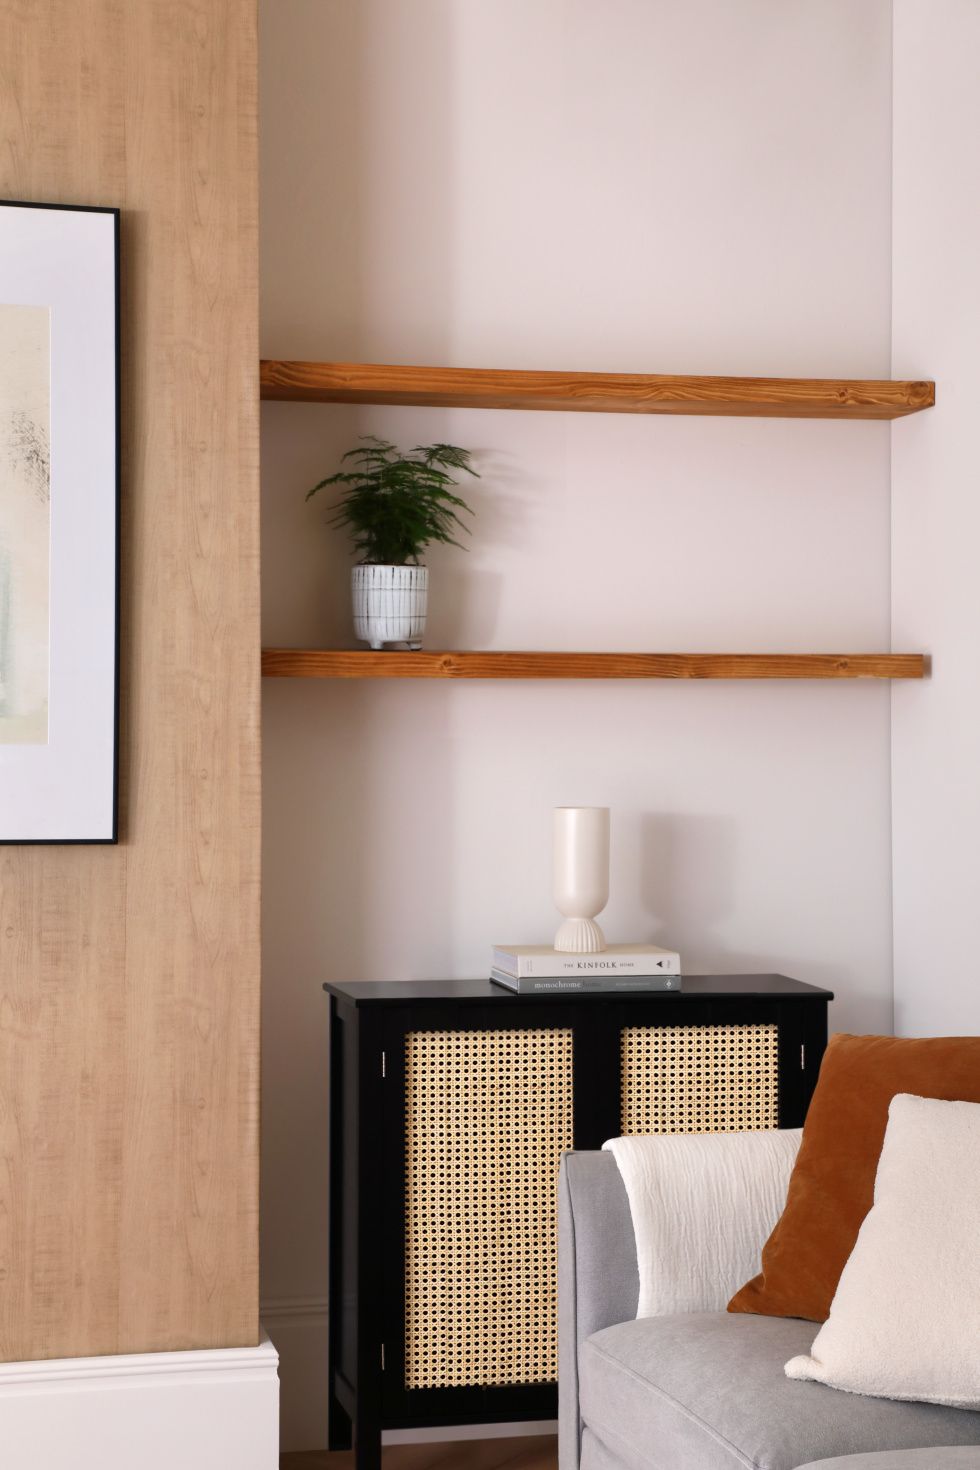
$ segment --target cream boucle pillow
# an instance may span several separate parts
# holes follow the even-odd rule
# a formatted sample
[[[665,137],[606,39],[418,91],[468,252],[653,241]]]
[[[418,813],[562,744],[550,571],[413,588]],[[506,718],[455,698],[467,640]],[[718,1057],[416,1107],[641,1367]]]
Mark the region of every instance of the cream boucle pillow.
[[[874,1201],[843,1271],[827,1321],[816,1336],[810,1355],[793,1358],[784,1369],[789,1378],[812,1380],[854,1393],[980,1409],[980,1104],[900,1095],[893,1097],[875,1182]]]

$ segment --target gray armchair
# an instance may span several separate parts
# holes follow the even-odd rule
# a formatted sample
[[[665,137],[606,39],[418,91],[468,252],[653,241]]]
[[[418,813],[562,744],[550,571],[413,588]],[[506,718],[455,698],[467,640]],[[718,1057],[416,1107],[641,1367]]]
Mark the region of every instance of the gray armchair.
[[[615,1161],[610,1153],[582,1152],[563,1156],[559,1184],[559,1470],[818,1470],[932,1470],[980,1470],[980,1414],[965,1410],[871,1398],[785,1378],[783,1366],[790,1357],[808,1351],[817,1330],[812,1322],[713,1312],[635,1319],[640,1284],[629,1202]]]

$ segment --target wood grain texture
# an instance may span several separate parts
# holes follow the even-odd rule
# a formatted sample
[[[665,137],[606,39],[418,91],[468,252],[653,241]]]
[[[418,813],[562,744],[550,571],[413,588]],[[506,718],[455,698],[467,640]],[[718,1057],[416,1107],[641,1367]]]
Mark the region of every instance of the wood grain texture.
[[[382,1452],[383,1470],[558,1470],[557,1442],[554,1436],[534,1436],[422,1444],[388,1446]],[[355,1470],[353,1452],[317,1452],[286,1453],[280,1457],[280,1470]]]
[[[261,668],[265,677],[459,679],[919,679],[926,673],[926,657],[919,654],[723,654],[430,651],[264,649]]]
[[[257,1220],[259,741],[256,29],[255,0],[0,0],[0,196],[122,207],[123,450],[121,843],[119,847],[0,847],[0,1359],[11,1360],[248,1344],[257,1342]]]
[[[935,383],[922,381],[750,378],[527,371],[265,360],[259,365],[263,399],[346,403],[665,414],[866,419],[890,419],[931,407],[935,401]]]

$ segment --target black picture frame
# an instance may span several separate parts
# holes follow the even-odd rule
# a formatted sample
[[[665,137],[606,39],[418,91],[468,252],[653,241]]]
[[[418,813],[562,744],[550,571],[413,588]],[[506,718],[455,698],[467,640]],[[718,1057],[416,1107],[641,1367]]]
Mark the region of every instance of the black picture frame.
[[[119,841],[121,470],[121,376],[120,209],[111,207],[0,199],[0,455],[5,445],[3,414],[7,414],[8,496],[17,495],[17,469],[23,458],[15,432],[25,410],[4,393],[3,326],[8,325],[8,383],[21,339],[31,347],[32,381],[41,382],[42,313],[47,313],[48,467],[47,694],[42,717],[37,696],[41,670],[32,669],[35,706],[19,707],[10,670],[19,666],[9,651],[15,631],[16,597],[29,578],[8,571],[5,604],[0,587],[0,669],[0,844],[113,844]],[[32,585],[30,628],[39,628],[40,591]],[[38,566],[38,545],[27,545],[24,565]],[[39,663],[40,637],[28,652]],[[3,465],[0,461],[0,511],[4,492]],[[42,531],[33,523],[30,534],[37,543]],[[36,481],[40,478],[35,454],[31,463]],[[8,563],[17,555],[16,535]]]

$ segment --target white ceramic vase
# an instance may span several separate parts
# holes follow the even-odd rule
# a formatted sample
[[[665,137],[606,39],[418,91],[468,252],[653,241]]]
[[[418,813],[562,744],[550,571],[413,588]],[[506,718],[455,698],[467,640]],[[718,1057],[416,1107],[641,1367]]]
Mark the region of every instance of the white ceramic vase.
[[[425,625],[427,608],[428,570],[425,566],[365,564],[352,568],[352,593],[355,637],[369,643],[372,649],[379,650],[387,642],[404,642],[416,649],[420,647]]]
[[[562,807],[554,810],[554,901],[565,918],[557,932],[553,947],[556,951],[578,953],[597,953],[606,950],[605,936],[594,918],[608,902],[609,874],[609,809],[604,807]]]

